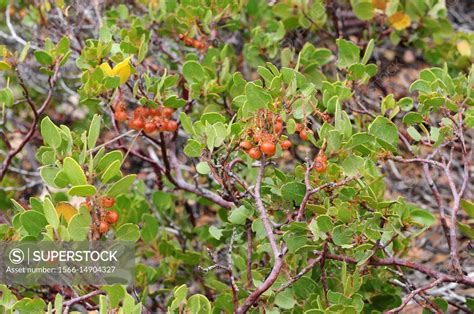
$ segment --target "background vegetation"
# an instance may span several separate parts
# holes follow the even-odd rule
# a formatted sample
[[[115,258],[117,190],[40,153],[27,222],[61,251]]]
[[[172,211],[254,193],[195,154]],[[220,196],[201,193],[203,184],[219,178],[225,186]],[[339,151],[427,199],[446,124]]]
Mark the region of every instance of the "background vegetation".
[[[114,239],[136,241],[136,277],[134,286],[1,286],[0,308],[19,313],[86,311],[133,313],[165,312],[214,313],[321,313],[474,312],[472,247],[474,214],[472,168],[474,58],[473,5],[468,1],[415,0],[287,1],[96,1],[13,1],[3,0],[0,30],[1,81],[0,100],[0,236],[5,241],[50,240],[56,241]]]

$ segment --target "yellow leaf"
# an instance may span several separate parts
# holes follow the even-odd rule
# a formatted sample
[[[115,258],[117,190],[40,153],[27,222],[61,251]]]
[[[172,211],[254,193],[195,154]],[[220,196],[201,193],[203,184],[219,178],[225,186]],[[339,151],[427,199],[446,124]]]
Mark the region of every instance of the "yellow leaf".
[[[112,71],[114,76],[119,76],[120,78],[120,83],[122,84],[126,82],[130,76],[131,74],[131,68],[130,61],[131,57],[129,57],[124,60],[115,66]]]
[[[464,40],[462,40],[457,43],[457,49],[459,53],[463,56],[471,57],[471,47],[468,41]]]
[[[61,216],[62,215],[68,223],[74,215],[78,213],[77,209],[68,203],[64,202],[59,202],[56,206],[56,210],[58,214],[58,216]]]
[[[107,63],[103,63],[100,65],[100,69],[101,68],[105,75],[110,76],[114,76],[113,71],[109,64]]]
[[[403,12],[398,12],[389,17],[389,21],[392,26],[398,31],[405,29],[410,26],[411,22],[411,18]]]

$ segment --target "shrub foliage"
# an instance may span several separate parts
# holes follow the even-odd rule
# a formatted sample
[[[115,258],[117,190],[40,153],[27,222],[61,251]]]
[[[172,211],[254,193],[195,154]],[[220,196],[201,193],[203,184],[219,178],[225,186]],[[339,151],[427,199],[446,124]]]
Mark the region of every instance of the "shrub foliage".
[[[4,223],[0,225],[0,236],[6,241],[48,240],[57,241],[115,239],[137,242],[135,286],[19,287],[1,286],[0,308],[14,313],[90,309],[128,313],[153,312],[228,313],[263,312],[322,313],[399,312],[412,300],[430,312],[446,312],[449,306],[474,310],[472,298],[462,304],[428,294],[431,288],[452,283],[474,287],[474,278],[465,272],[470,256],[460,248],[461,238],[474,238],[468,217],[474,218],[474,203],[466,198],[469,189],[474,105],[473,35],[456,30],[447,19],[445,1],[387,1],[381,0],[321,1],[130,1],[119,3],[69,3],[59,0],[41,2],[40,7],[24,2],[0,1],[6,15],[1,27],[0,67],[2,71],[0,149],[2,189],[0,195]],[[419,172],[437,205],[431,208],[404,198],[385,177],[390,167],[411,165]],[[414,50],[423,67],[405,90],[392,94],[379,87],[392,77],[382,53]],[[437,227],[449,252],[449,267],[443,268],[416,262],[406,256],[430,230]],[[425,281],[410,283],[410,274],[423,273]],[[447,184],[449,196],[439,191],[442,184]]]

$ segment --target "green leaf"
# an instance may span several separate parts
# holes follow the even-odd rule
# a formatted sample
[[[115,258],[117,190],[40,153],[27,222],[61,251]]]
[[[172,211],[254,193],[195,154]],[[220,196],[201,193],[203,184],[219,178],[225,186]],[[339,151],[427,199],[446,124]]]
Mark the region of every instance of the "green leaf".
[[[64,160],[63,166],[63,170],[70,182],[73,186],[80,185],[87,185],[87,180],[82,168],[77,161],[70,157],[66,157]]]
[[[359,61],[360,55],[360,51],[358,47],[353,43],[349,41],[340,38],[336,40],[336,41],[339,53],[338,60],[337,64],[339,68],[346,68],[353,64],[358,63]]]
[[[397,128],[393,122],[386,118],[379,115],[369,126],[369,133],[377,138],[382,140],[386,142],[395,147],[398,142],[398,132]]]
[[[419,113],[415,112],[408,112],[403,118],[403,123],[407,125],[422,123],[424,122],[423,116]]]
[[[205,72],[204,68],[196,61],[192,60],[185,62],[182,69],[183,73],[183,75],[188,82],[195,82],[202,83],[204,80],[206,75]]]
[[[296,205],[299,205],[302,201],[306,192],[306,187],[303,183],[295,182],[291,182],[287,183],[281,187],[281,192],[282,196],[285,200],[295,202]]]
[[[107,297],[104,295],[100,295],[99,298],[99,314],[106,314],[108,313],[107,308]]]
[[[21,214],[20,219],[21,224],[26,231],[31,235],[35,237],[37,237],[43,229],[48,223],[44,215],[38,212],[33,210],[28,210],[30,211],[26,211]]]
[[[420,208],[415,208],[410,211],[411,221],[412,219],[412,221],[424,226],[424,227],[428,227],[432,225],[436,222],[436,218],[429,212]]]
[[[173,201],[171,195],[168,193],[161,191],[155,191],[152,195],[152,199],[153,205],[155,205],[158,210],[162,212],[168,209],[173,205]]]
[[[272,98],[268,92],[261,87],[252,82],[248,82],[245,87],[245,93],[247,97],[247,104],[250,112],[254,112],[255,110],[265,108],[272,102]]]
[[[106,291],[109,300],[109,304],[110,308],[114,308],[118,307],[120,302],[125,296],[127,294],[125,289],[122,285],[114,284],[116,285],[112,285],[104,287],[103,286],[103,290]]]
[[[45,166],[40,168],[40,175],[43,181],[48,185],[54,187],[58,187],[54,182],[57,175],[60,170],[61,169],[51,166]]]
[[[196,165],[196,169],[199,174],[206,175],[211,171],[210,167],[207,162],[203,162],[205,161],[201,162]]]
[[[195,133],[191,120],[187,114],[183,112],[181,112],[180,115],[180,119],[181,125],[184,131],[187,133],[192,135],[195,134]]]
[[[88,137],[88,145],[89,149],[91,149],[95,147],[98,138],[100,133],[101,123],[101,116],[97,114],[94,114],[92,121],[90,125]]]
[[[361,63],[365,65],[369,60],[372,55],[374,47],[374,41],[372,38],[368,43],[363,56]]]
[[[23,48],[18,58],[19,63],[23,63],[26,58],[26,57],[31,46],[30,42],[27,42]]]
[[[13,92],[10,87],[9,89],[8,87],[1,90],[0,91],[0,109],[4,110],[3,109],[2,106],[11,107],[14,105],[14,97]]]
[[[472,311],[474,311],[474,298],[466,298],[466,306]]]
[[[43,50],[36,50],[34,54],[37,61],[42,65],[51,65],[53,62],[53,57],[47,52]]]
[[[109,165],[118,160],[122,163],[123,157],[123,153],[120,151],[116,150],[108,153],[103,156],[100,160],[97,166],[97,171],[100,172],[104,170],[109,167]]]
[[[68,195],[73,196],[77,196],[86,197],[94,195],[96,193],[96,189],[93,185],[89,185],[87,184],[85,185],[78,185],[74,186],[68,190]]]
[[[107,183],[108,182],[113,178],[118,175],[120,175],[121,162],[120,160],[116,160],[105,170],[101,177],[101,180],[103,184]]]
[[[199,314],[210,314],[211,312],[211,305],[209,301],[204,295],[198,294],[193,294],[188,300],[186,304],[186,310],[190,312],[188,313]]]
[[[225,123],[226,119],[224,116],[216,112],[210,112],[206,113],[203,113],[201,116],[200,120],[205,124],[207,122],[212,125],[213,125],[219,122],[224,123]]]
[[[50,119],[49,117],[46,117],[42,120],[40,130],[41,128],[41,134],[45,143],[50,146],[56,148],[60,146],[62,141],[60,132],[56,126]]]
[[[185,300],[188,293],[188,289],[185,284],[182,285],[178,287],[175,287],[173,292],[174,298],[171,304],[168,308],[168,309],[170,312],[176,310],[174,309],[178,309],[183,301]]]
[[[136,242],[140,237],[140,232],[137,225],[135,224],[130,223],[126,223],[121,226],[115,233],[117,240],[127,241],[131,241]]]
[[[321,215],[316,218],[316,222],[318,227],[321,232],[328,232],[332,230],[334,226],[332,220],[330,219],[332,218],[327,215]]]
[[[293,309],[296,304],[296,300],[295,300],[293,295],[291,289],[287,289],[277,294],[275,298],[275,303],[279,308],[286,309],[288,310]]]
[[[400,106],[403,111],[408,111],[412,110],[414,101],[413,100],[412,98],[408,97],[404,97],[398,101],[398,105]]]
[[[474,203],[466,199],[462,199],[460,204],[462,209],[472,218],[474,218]]]
[[[11,202],[17,211],[21,212],[25,211],[25,208],[19,203],[15,200],[14,199],[10,199]]]
[[[407,132],[413,140],[418,141],[420,141],[422,139],[422,135],[412,126],[411,126],[407,128]]]
[[[244,206],[240,206],[240,207],[233,209],[228,217],[228,221],[232,223],[232,224],[243,225],[246,223],[247,218],[251,216],[251,211]]]
[[[362,20],[369,20],[373,18],[374,14],[374,7],[372,1],[373,0],[351,0],[351,4],[354,13],[357,17],[358,18]]]
[[[349,245],[352,243],[352,239],[353,231],[352,231],[344,225],[339,225],[334,228],[332,232],[332,235],[334,243],[339,246]]]
[[[466,236],[472,240],[473,238],[474,240],[474,228],[470,227],[469,225],[458,222],[457,221],[457,225],[460,231]]]
[[[176,96],[177,95],[173,95],[169,97],[163,103],[165,107],[167,107],[175,109],[183,107],[185,104],[186,106],[186,101],[183,99]]]
[[[154,240],[156,239],[158,232],[159,227],[158,222],[156,218],[150,214],[147,213],[142,216],[143,226],[141,230],[141,235],[143,239],[146,243],[150,243]]]
[[[430,86],[429,82],[425,81],[426,80],[419,79],[412,83],[409,88],[409,92],[412,93],[415,91],[419,91],[423,93],[427,94],[431,93],[432,90]]]
[[[184,152],[186,156],[191,157],[200,157],[201,155],[202,149],[202,145],[197,141],[193,139],[188,139],[186,146],[184,148]]]
[[[362,157],[354,155],[351,155],[344,159],[342,163],[342,167],[344,171],[344,172],[347,176],[351,176],[355,175],[360,172],[360,171],[363,167],[364,163],[364,159]]]
[[[214,226],[210,226],[209,228],[209,232],[211,236],[218,240],[222,237],[223,233],[222,230]]]
[[[109,188],[105,194],[108,196],[117,196],[120,194],[125,193],[127,192],[129,188],[135,180],[136,176],[135,174],[125,176],[116,182]]]
[[[15,313],[43,313],[46,305],[44,301],[40,298],[35,299],[31,299],[26,297],[16,302],[12,307]]]
[[[56,293],[54,304],[55,313],[62,313],[63,311],[63,299],[62,295],[58,293],[57,295]]]
[[[4,61],[0,61],[0,71],[10,70],[11,68],[11,66],[8,62]]]
[[[45,198],[43,205],[43,209],[45,217],[49,225],[50,225],[55,229],[57,229],[59,225],[59,218],[56,210],[53,204],[49,198]]]
[[[70,221],[67,229],[73,241],[81,241],[86,240],[90,229],[91,218],[89,213],[82,211],[82,212],[73,216]]]
[[[70,41],[68,37],[64,36],[58,43],[56,47],[57,53],[62,54],[66,54],[69,50],[70,45]]]

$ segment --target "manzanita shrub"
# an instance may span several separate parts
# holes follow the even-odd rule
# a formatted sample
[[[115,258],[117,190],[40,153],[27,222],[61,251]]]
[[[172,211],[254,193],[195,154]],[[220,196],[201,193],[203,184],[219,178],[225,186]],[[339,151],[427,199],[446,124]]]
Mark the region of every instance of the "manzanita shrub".
[[[473,236],[474,204],[469,196],[474,109],[473,35],[455,29],[447,19],[445,1],[432,0],[270,1],[137,1],[73,2],[51,1],[0,1],[5,14],[1,27],[0,67],[2,71],[0,161],[2,223],[0,235],[4,241],[48,240],[52,241],[117,240],[136,241],[136,277],[134,286],[1,286],[0,308],[9,313],[59,312],[97,310],[102,313],[170,312],[175,313],[363,313],[399,312],[414,301],[427,312],[474,311],[473,298],[449,299],[430,294],[431,287],[474,286],[472,254],[459,246]],[[400,97],[378,90],[390,77],[380,60],[383,50],[415,50],[423,67]],[[436,207],[414,203],[391,191],[393,184],[384,179],[389,167],[411,165],[425,178],[417,184],[428,186]],[[424,264],[407,257],[429,230],[437,230],[450,254],[446,267]]]

